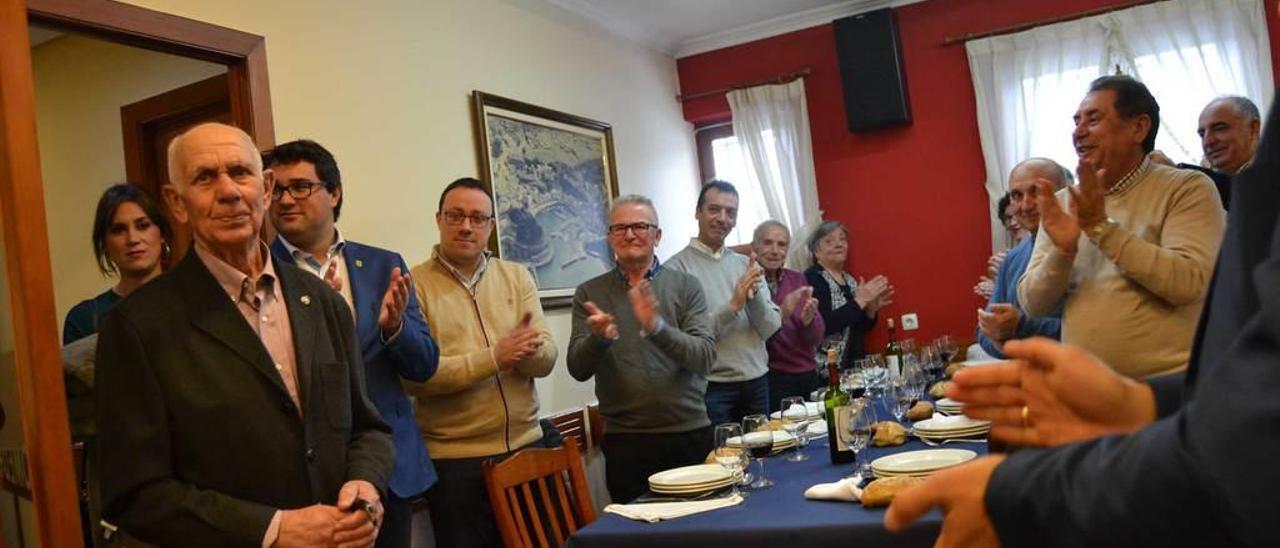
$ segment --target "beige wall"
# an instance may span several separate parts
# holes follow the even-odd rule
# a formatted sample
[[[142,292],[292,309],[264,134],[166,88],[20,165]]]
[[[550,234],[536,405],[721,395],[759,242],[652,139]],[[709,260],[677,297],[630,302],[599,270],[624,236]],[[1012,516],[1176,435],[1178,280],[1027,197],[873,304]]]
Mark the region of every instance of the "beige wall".
[[[97,269],[91,242],[92,222],[97,201],[106,188],[125,179],[120,107],[225,72],[224,66],[111,43],[69,34],[36,47],[31,51],[36,89],[38,142],[41,159],[59,329],[68,310],[82,300],[92,298],[116,282],[103,277]]]
[[[659,253],[664,257],[676,252],[697,229],[692,217],[697,188],[693,138],[676,102],[677,82],[674,59],[618,40],[555,13],[544,0],[415,0],[367,2],[282,0],[269,2],[182,0],[130,0],[142,6],[265,36],[277,141],[306,137],[319,141],[335,153],[344,175],[345,200],[340,227],[348,238],[400,251],[411,265],[426,260],[438,236],[433,217],[440,189],[457,177],[478,175],[469,97],[475,89],[607,122],[613,125],[621,192],[649,194],[657,203],[667,238]],[[552,378],[537,383],[544,413],[569,408],[594,399],[591,383],[578,383],[569,377],[563,363],[571,323],[567,309],[547,314],[562,357]]]

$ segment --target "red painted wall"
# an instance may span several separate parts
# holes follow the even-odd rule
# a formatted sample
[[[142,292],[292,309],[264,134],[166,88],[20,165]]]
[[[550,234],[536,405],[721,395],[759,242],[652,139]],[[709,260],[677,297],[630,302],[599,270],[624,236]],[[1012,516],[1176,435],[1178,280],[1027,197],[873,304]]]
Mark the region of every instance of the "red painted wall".
[[[681,92],[691,94],[809,67],[806,88],[820,204],[828,218],[841,220],[851,227],[850,271],[856,276],[887,274],[895,286],[898,297],[886,311],[896,316],[909,312],[919,313],[920,330],[905,334],[923,343],[945,333],[964,339],[974,338],[977,308],[985,303],[970,291],[983,269],[991,248],[984,169],[977,127],[974,95],[964,45],[942,46],[944,38],[1045,19],[1128,2],[1112,0],[1061,0],[1040,3],[1021,0],[932,0],[899,8],[898,21],[914,122],[912,126],[860,134],[848,132],[831,25],[825,25],[677,60]],[[722,95],[686,102],[684,115],[691,123],[728,119],[730,110]],[[1280,24],[1276,24],[1279,0],[1266,0],[1274,66],[1280,79]],[[887,338],[883,320],[868,341],[868,350],[882,347]]]

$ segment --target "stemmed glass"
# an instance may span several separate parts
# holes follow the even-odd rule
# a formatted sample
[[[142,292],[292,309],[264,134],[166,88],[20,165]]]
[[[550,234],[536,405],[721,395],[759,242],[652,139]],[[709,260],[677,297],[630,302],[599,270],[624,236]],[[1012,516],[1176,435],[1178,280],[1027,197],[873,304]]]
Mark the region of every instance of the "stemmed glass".
[[[840,408],[836,418],[837,422],[835,430],[845,444],[854,454],[854,469],[855,475],[861,473],[858,461],[858,457],[870,442],[874,430],[875,418],[872,401],[867,398],[862,398],[847,406]],[[867,467],[867,463],[863,462],[862,467]]]
[[[745,477],[746,469],[751,462],[745,447],[735,447],[731,440],[742,440],[742,428],[740,424],[734,423],[726,423],[715,426],[715,443],[714,456],[718,464],[730,471],[735,480],[732,487],[733,494],[745,497],[748,494],[737,489],[742,477]]]
[[[774,482],[765,477],[764,457],[768,456],[772,450],[773,444],[773,434],[767,416],[762,414],[744,416],[742,423],[742,444],[750,453],[751,457],[755,458],[759,465],[759,477],[749,485],[754,489],[760,489],[772,486]]]
[[[905,376],[891,381],[887,397],[891,405],[892,412],[899,422],[905,425],[907,421],[906,416],[911,407],[914,402],[914,395],[908,377]]]
[[[796,440],[796,448],[786,460],[790,462],[801,462],[809,459],[803,450],[808,445],[808,428],[811,423],[808,408],[803,397],[795,396],[781,399],[781,409],[780,416],[783,429],[794,436]]]
[[[957,351],[957,346],[949,335],[942,335],[935,340],[936,345],[941,354],[943,366],[945,368]]]

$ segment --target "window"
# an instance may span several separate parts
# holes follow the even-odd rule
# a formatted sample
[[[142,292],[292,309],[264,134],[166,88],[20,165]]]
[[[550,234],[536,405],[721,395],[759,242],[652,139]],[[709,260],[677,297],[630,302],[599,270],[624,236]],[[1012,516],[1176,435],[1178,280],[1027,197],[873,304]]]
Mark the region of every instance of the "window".
[[[735,246],[750,243],[756,226],[770,218],[764,195],[756,178],[746,151],[734,134],[731,124],[726,122],[698,128],[696,134],[699,156],[700,171],[704,181],[719,179],[732,183],[739,192],[739,208],[736,227],[726,238],[726,245]],[[770,166],[776,173],[779,168],[776,159],[770,158]],[[763,135],[768,141],[771,133],[766,130]],[[774,180],[782,178],[778,175]]]

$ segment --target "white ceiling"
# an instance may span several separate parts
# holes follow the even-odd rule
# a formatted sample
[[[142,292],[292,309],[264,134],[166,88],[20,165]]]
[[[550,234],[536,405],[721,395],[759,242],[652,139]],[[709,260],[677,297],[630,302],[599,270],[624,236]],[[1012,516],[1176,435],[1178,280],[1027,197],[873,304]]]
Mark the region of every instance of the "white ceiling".
[[[925,0],[545,0],[554,5],[622,37],[678,58],[828,23],[834,19],[885,7],[909,4]]]

